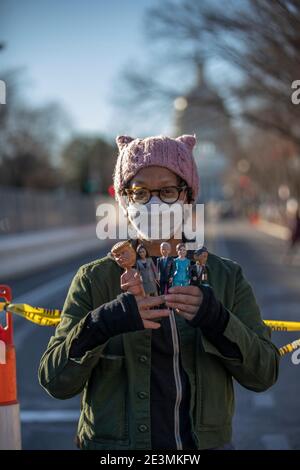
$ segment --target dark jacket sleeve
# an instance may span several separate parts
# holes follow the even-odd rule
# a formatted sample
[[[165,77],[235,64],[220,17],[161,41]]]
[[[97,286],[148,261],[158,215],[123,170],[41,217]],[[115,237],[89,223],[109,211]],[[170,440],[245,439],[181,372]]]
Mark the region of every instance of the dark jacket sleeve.
[[[215,296],[211,287],[202,285],[201,288],[203,295],[202,303],[197,313],[192,321],[188,321],[187,323],[194,327],[200,327],[202,332],[211,343],[218,349],[224,357],[242,359],[241,352],[237,344],[231,341],[223,334],[229,321],[229,313],[222,304]]]
[[[87,352],[92,350],[98,346],[104,344],[112,337],[121,334],[140,330],[144,330],[143,322],[138,310],[135,298],[131,293],[122,293],[116,299],[103,305],[93,311],[88,313],[80,334],[73,339],[69,352],[69,357],[72,359],[83,357]]]
[[[261,318],[260,311],[251,287],[244,277],[240,266],[236,265],[235,272],[235,284],[234,301],[231,311],[227,309],[228,315],[228,321],[223,332],[223,336],[237,347],[241,354],[241,357],[229,357],[223,354],[210,336],[210,332],[205,332],[202,337],[203,346],[205,351],[218,357],[227,369],[238,382],[245,387],[251,390],[258,391],[264,391],[276,382],[278,375],[280,356],[279,352],[275,345],[270,341],[270,330],[264,323]]]
[[[39,369],[39,381],[49,394],[59,399],[67,399],[81,392],[90,376],[91,372],[102,356],[108,338],[112,335],[121,331],[132,331],[135,327],[139,328],[135,298],[130,294],[121,294],[115,301],[106,303],[103,294],[103,302],[99,302],[101,306],[95,310],[93,306],[90,281],[80,269],[73,280],[68,293],[63,310],[61,321],[56,330],[55,334],[50,340],[47,348],[41,359]],[[126,318],[129,311],[133,316],[134,320],[127,322]],[[112,320],[108,319],[109,315],[116,313],[116,317]],[[69,356],[73,347],[74,357]],[[117,324],[121,320],[121,325]]]

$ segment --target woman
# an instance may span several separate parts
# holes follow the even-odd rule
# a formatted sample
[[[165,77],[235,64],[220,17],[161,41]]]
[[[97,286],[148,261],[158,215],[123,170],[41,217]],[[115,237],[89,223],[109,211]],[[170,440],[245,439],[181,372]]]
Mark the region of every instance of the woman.
[[[157,296],[157,271],[153,261],[149,256],[147,251],[143,244],[139,244],[136,251],[137,253],[137,261],[136,265],[137,269],[141,275],[143,281],[143,285],[146,295]]]
[[[81,448],[110,450],[199,449],[226,448],[231,440],[234,397],[232,377],[249,390],[265,391],[277,380],[279,352],[269,339],[269,330],[263,323],[251,288],[236,263],[209,253],[207,264],[210,286],[173,286],[165,295],[146,297],[139,294],[141,284],[140,275],[121,286],[126,292],[121,291],[120,280],[123,270],[111,257],[105,257],[81,267],[73,280],[64,307],[61,321],[41,360],[39,378],[43,387],[54,397],[64,400],[81,393],[81,413],[78,428],[78,443]],[[131,211],[134,204],[142,204],[151,214],[151,206],[158,201],[171,205],[176,202],[179,206],[197,200],[199,180],[192,152],[196,139],[192,136],[182,136],[175,139],[161,136],[138,139],[122,136],[117,138],[119,153],[114,176],[114,185],[117,199],[127,214],[133,226],[137,225]],[[138,244],[142,242],[152,258],[160,256],[160,246],[163,241],[169,241],[172,256],[176,256],[178,239],[174,238],[175,224],[170,229],[169,240],[151,240],[143,227],[136,227],[140,234]]]
[[[187,252],[184,243],[179,243],[176,247],[176,249],[178,256],[175,260],[175,264],[176,268],[173,279],[173,286],[186,286],[190,284],[190,260],[186,256]]]

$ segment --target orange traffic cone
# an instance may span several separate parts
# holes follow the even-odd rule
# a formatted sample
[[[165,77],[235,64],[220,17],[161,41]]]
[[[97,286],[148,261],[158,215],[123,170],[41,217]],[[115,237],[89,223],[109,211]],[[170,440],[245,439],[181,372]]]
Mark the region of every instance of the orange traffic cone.
[[[6,325],[4,328],[0,323],[0,450],[21,450],[21,444],[20,419],[19,406],[17,399],[16,366],[16,358],[15,349],[13,343],[13,322],[11,313],[6,312]],[[8,286],[0,285],[0,297],[10,303],[12,299],[11,290]]]

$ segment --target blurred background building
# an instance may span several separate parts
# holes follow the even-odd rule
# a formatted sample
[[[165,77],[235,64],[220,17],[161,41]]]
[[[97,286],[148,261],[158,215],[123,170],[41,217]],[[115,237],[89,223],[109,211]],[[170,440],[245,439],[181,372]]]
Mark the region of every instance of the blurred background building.
[[[175,114],[175,135],[190,134],[196,134],[198,141],[195,151],[195,156],[201,181],[201,192],[200,201],[204,203],[211,201],[218,201],[224,199],[223,190],[223,177],[224,171],[230,160],[231,154],[225,155],[226,149],[224,143],[227,142],[228,136],[232,132],[229,118],[223,113],[224,105],[222,98],[218,95],[217,91],[210,87],[204,75],[204,66],[202,62],[198,62],[195,66],[196,72],[196,78],[195,83],[185,95],[175,98],[174,102]]]

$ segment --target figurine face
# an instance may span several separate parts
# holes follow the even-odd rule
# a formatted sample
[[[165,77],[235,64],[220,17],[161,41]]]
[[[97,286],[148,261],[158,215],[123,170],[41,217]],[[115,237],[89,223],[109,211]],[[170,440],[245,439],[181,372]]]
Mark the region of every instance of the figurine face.
[[[170,245],[167,243],[163,243],[162,245],[161,243],[160,249],[161,255],[167,257],[169,254],[171,250]]]
[[[132,246],[127,245],[126,247],[120,248],[117,252],[113,253],[112,253],[114,258],[118,265],[125,269],[126,269],[130,268],[134,266],[136,261],[136,253]]]
[[[202,266],[206,264],[208,256],[208,252],[203,252],[203,253],[196,255],[198,254],[194,254],[194,256],[193,256],[195,261]]]
[[[138,253],[141,259],[145,259],[146,257],[146,250],[143,248],[141,248]]]

